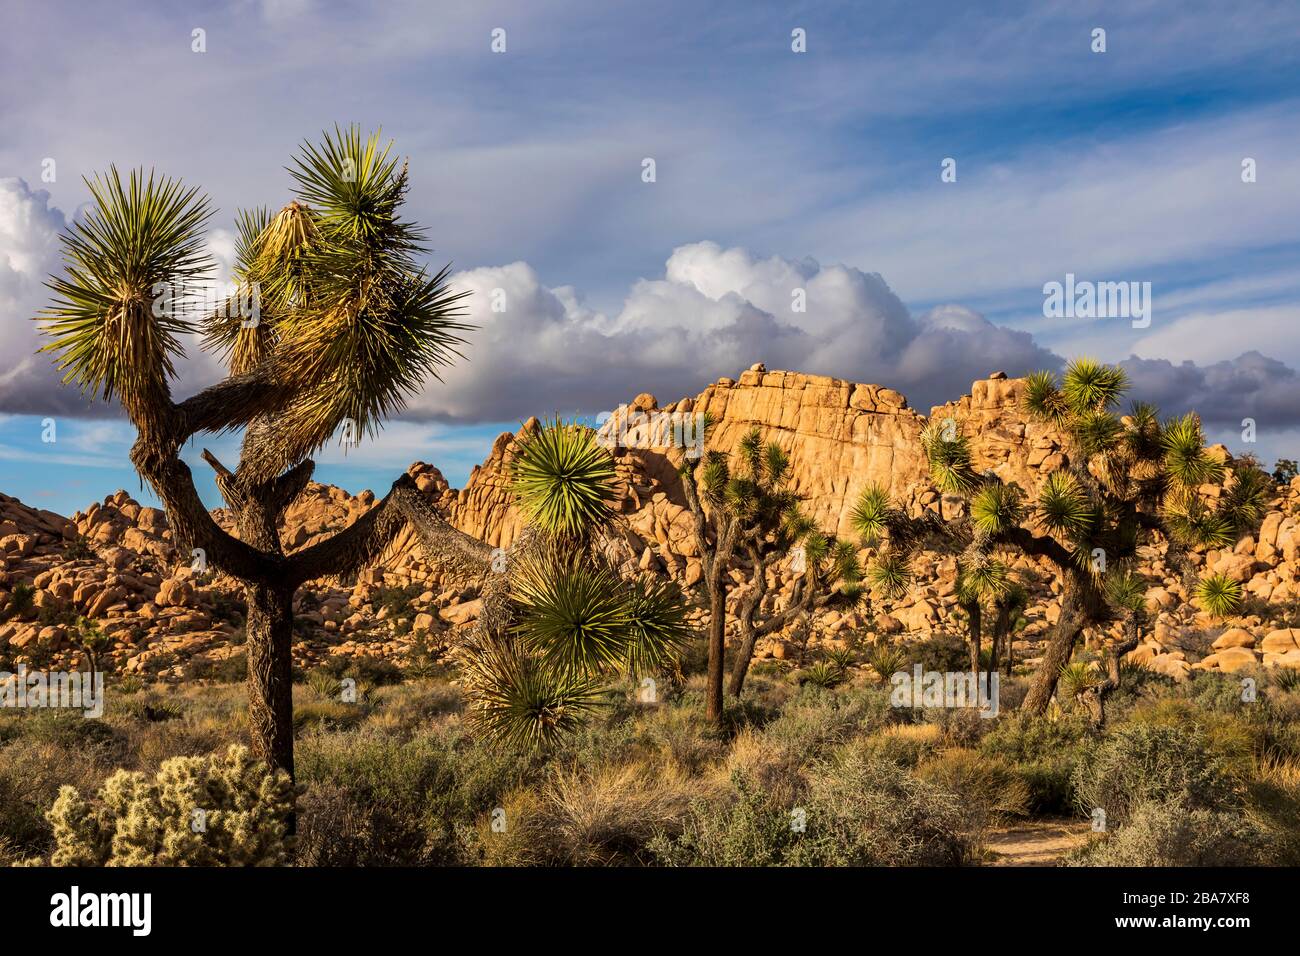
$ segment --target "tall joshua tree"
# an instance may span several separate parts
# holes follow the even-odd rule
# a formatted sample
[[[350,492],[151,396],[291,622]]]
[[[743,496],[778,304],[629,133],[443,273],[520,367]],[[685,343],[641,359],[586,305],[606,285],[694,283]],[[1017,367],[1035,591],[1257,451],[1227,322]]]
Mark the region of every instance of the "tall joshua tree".
[[[743,555],[751,561],[751,597],[755,603],[742,606],[742,645],[731,682],[737,696],[740,692],[757,637],[774,629],[754,623],[766,588],[766,568],[812,531],[811,524],[798,512],[799,497],[788,487],[790,463],[787,453],[775,442],[764,442],[760,429],[752,428],[741,440],[734,470],[728,453],[709,448],[697,461],[685,460],[681,472],[685,497],[694,521],[695,537],[702,563],[703,580],[710,602],[706,718],[718,724],[723,714],[726,612],[733,562]],[[797,616],[803,601],[812,597],[810,588],[801,590],[799,605],[788,608],[790,615],[780,626]],[[706,419],[703,425],[706,446],[714,423]]]
[[[91,210],[62,237],[66,271],[48,282],[55,300],[39,317],[66,381],[96,399],[118,399],[137,432],[131,463],[161,498],[178,546],[241,582],[247,599],[248,685],[252,737],[257,754],[272,765],[293,773],[291,681],[292,604],[295,591],[312,579],[352,573],[377,558],[408,522],[416,527],[432,558],[482,574],[490,555],[484,545],[455,531],[423,500],[407,475],[398,479],[385,497],[349,527],[312,547],[286,555],[276,523],[310,480],[313,455],[343,426],[354,438],[372,432],[458,352],[460,294],[447,287],[448,268],[430,275],[418,262],[424,251],[422,230],[400,217],[409,175],[376,135],[365,137],[354,127],[325,134],[320,145],[304,144],[292,165],[293,199],[275,214],[260,209],[238,216],[237,294],[223,308],[199,310],[196,293],[212,273],[202,233],[213,212],[205,196],[175,180],[138,170],[124,177],[115,168],[89,181]],[[243,429],[240,460],[233,471],[205,451],[236,524],[238,536],[225,532],[204,507],[180,450],[194,436]],[[174,360],[184,356],[180,336],[193,333],[226,361],[228,377],[181,402],[173,399]]]
[[[1199,419],[1193,413],[1162,423],[1154,406],[1138,402],[1122,417],[1114,412],[1128,386],[1124,370],[1088,359],[1072,360],[1060,380],[1050,372],[1038,372],[1027,379],[1023,405],[1032,416],[1054,424],[1064,439],[1066,466],[1047,477],[1030,509],[1023,506],[1020,490],[973,468],[968,438],[957,428],[931,423],[922,436],[933,480],[943,491],[964,496],[970,507],[964,560],[973,563],[1000,547],[1050,559],[1062,577],[1061,612],[1023,707],[1031,713],[1044,713],[1054,693],[1058,677],[1085,627],[1118,619],[1128,621],[1126,643],[1143,620],[1134,603],[1138,546],[1157,539],[1168,541],[1171,559],[1182,568],[1187,588],[1201,596],[1222,591],[1224,583],[1213,575],[1200,581],[1185,551],[1193,546],[1229,547],[1261,519],[1268,486],[1267,477],[1250,463],[1239,463],[1229,478],[1222,462],[1207,451]],[[1223,493],[1216,499],[1202,495],[1202,486],[1223,484]]]

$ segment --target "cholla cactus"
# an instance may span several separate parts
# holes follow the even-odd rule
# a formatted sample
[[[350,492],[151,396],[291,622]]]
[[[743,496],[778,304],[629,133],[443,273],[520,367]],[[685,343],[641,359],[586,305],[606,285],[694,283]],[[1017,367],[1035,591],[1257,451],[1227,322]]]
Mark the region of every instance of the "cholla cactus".
[[[287,864],[292,841],[288,833],[295,806],[295,788],[287,774],[253,758],[246,747],[233,745],[224,752],[203,757],[175,757],[164,762],[155,776],[122,769],[108,778],[92,803],[71,786],[63,786],[47,817],[54,829],[56,848],[49,862],[56,866],[267,866]]]

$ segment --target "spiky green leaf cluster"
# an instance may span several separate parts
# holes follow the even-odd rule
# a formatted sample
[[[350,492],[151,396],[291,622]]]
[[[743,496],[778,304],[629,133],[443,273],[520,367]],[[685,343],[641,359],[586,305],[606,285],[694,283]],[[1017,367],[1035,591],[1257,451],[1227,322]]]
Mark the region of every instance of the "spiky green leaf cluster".
[[[855,531],[866,546],[873,546],[883,541],[890,529],[898,520],[899,512],[893,505],[887,490],[881,485],[870,485],[863,489],[850,515],[850,521]]]
[[[85,180],[93,200],[86,214],[72,223],[61,239],[66,272],[46,282],[56,298],[37,318],[52,341],[41,350],[54,352],[65,383],[74,383],[93,398],[108,399],[118,393],[126,403],[153,402],[175,374],[173,359],[183,354],[178,336],[195,328],[188,311],[213,265],[204,247],[203,229],[212,214],[207,198],[176,180],[134,169],[125,181],[114,165],[105,175]]]
[[[1079,416],[1106,411],[1114,407],[1128,388],[1128,377],[1121,367],[1108,365],[1086,357],[1071,360],[1063,374],[1061,391],[1070,409]]]
[[[603,681],[599,677],[559,671],[546,667],[541,660],[511,641],[489,641],[464,649],[462,678],[470,705],[466,713],[468,723],[475,732],[504,746],[527,750],[537,750],[552,746],[579,729],[600,706]]]
[[[1146,582],[1129,568],[1111,568],[1104,577],[1103,590],[1108,603],[1115,608],[1132,612],[1141,610],[1145,605]]]
[[[959,562],[956,584],[956,593],[959,601],[964,604],[974,604],[999,596],[1009,588],[1011,583],[1008,569],[1003,562],[986,558],[977,563]]]
[[[661,669],[677,658],[693,633],[687,618],[689,607],[676,584],[664,581],[639,580],[632,583],[627,600],[628,632],[622,665],[633,676],[649,673]]]
[[[951,420],[932,420],[921,432],[920,441],[928,463],[931,477],[937,487],[945,493],[962,494],[970,492],[978,483],[978,478],[973,469],[969,437]]]
[[[1092,504],[1073,475],[1065,471],[1058,471],[1050,474],[1040,490],[1038,502],[1038,514],[1041,522],[1049,530],[1073,539],[1085,534],[1089,530],[1092,513]]]
[[[1216,574],[1205,576],[1196,586],[1194,596],[1203,609],[1213,617],[1222,618],[1236,612],[1240,608],[1244,592],[1241,584],[1223,574]]]
[[[596,432],[580,424],[552,421],[523,439],[510,466],[511,486],[517,501],[530,522],[549,536],[578,536],[604,521],[610,513],[610,502],[614,489],[615,471],[613,459],[599,441]]]
[[[1017,486],[992,481],[986,483],[972,496],[970,504],[971,517],[977,528],[990,536],[999,535],[1020,524],[1025,515],[1022,493]]]
[[[912,575],[909,557],[889,550],[879,554],[869,567],[867,579],[872,588],[883,598],[897,600],[906,594],[911,581]]]
[[[525,647],[548,667],[558,671],[588,675],[617,668],[625,657],[631,632],[630,601],[614,570],[583,558],[540,558],[526,562],[512,577],[512,596],[520,607],[515,629]]]

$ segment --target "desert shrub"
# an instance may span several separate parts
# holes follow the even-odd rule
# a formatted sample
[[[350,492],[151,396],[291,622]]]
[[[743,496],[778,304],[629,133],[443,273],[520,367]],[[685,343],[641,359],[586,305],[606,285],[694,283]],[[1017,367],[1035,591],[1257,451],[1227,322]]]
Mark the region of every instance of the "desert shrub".
[[[337,680],[347,677],[374,686],[386,686],[399,683],[405,678],[402,669],[397,664],[384,658],[373,656],[350,657],[343,655],[332,655],[320,666],[320,670]]]
[[[130,718],[143,722],[150,723],[164,722],[181,718],[185,711],[184,705],[177,699],[163,696],[152,693],[135,693],[124,698],[119,707],[120,711]]]
[[[246,603],[236,592],[219,590],[213,587],[210,592],[210,596],[213,620],[219,622],[229,622],[236,625],[244,625],[246,618]]]
[[[139,675],[133,674],[129,674],[118,677],[114,680],[112,686],[117,695],[133,695],[142,691],[146,686],[144,681]]]
[[[1249,800],[1252,812],[1257,822],[1269,831],[1273,851],[1271,862],[1277,865],[1290,866],[1300,865],[1300,771],[1300,762],[1268,760],[1259,766],[1255,779],[1249,783]]]
[[[447,653],[448,643],[445,637],[438,631],[419,631],[413,633],[411,640],[402,657],[402,666],[407,676],[417,679],[429,679],[446,674],[448,667]]]
[[[9,846],[11,855],[16,858],[23,853],[43,852],[50,839],[51,829],[34,797],[29,781],[19,779],[11,772],[11,768],[7,761],[0,765],[0,843]]]
[[[861,748],[864,752],[909,768],[914,767],[923,759],[936,751],[942,741],[943,733],[939,725],[922,723],[895,725],[856,741],[852,744]]]
[[[1030,794],[1029,786],[1012,764],[1000,758],[989,758],[974,750],[963,748],[951,748],[918,764],[915,774],[919,779],[940,785],[958,794],[964,805],[981,826],[1006,818],[1025,815],[1028,809]]]
[[[1273,694],[1268,698],[1266,716],[1260,729],[1258,752],[1266,760],[1289,762],[1300,762],[1300,694]]]
[[[892,722],[896,715],[890,708],[887,691],[876,687],[855,688],[840,692],[805,684],[782,706],[779,716],[763,725],[764,736],[781,746],[808,758],[852,736],[880,728]]]
[[[957,707],[959,708],[925,708],[920,713],[921,722],[938,726],[944,742],[949,746],[962,747],[969,747],[977,745],[984,735],[992,730],[994,718],[983,716],[977,708]]]
[[[231,684],[242,683],[246,680],[248,668],[246,652],[239,652],[219,660],[210,660],[205,669],[202,673],[195,673],[194,676],[211,680],[218,683]]]
[[[641,719],[641,734],[646,744],[672,765],[689,773],[700,773],[708,766],[724,759],[727,753],[727,744],[697,709],[679,706],[663,705],[650,711]]]
[[[299,743],[297,758],[299,780],[307,785],[299,831],[298,862],[320,861],[338,865],[430,865],[468,862],[466,836],[481,812],[498,805],[504,794],[522,783],[536,762],[509,749],[484,746],[465,735],[458,725],[440,729],[427,729],[404,738],[365,725],[354,731],[307,734]],[[337,836],[342,831],[353,835],[345,841]]]
[[[35,587],[26,583],[17,583],[0,610],[0,624],[15,618],[21,618],[29,614],[34,606],[35,596]]]
[[[1240,712],[1249,705],[1243,701],[1242,675],[1230,674],[1219,671],[1193,671],[1191,679],[1176,686],[1176,694],[1186,699],[1198,710],[1231,713]]]
[[[1181,867],[1188,866],[1249,866],[1267,862],[1269,851],[1269,834],[1250,817],[1239,812],[1192,807],[1183,800],[1176,798],[1167,801],[1147,800],[1134,805],[1127,823],[1114,832],[1093,841],[1068,856],[1068,865],[1089,866]]]
[[[739,771],[733,774],[728,798],[694,802],[678,836],[659,835],[649,846],[661,862],[672,865],[739,866],[790,865],[837,866],[886,865],[941,865],[965,862],[971,850],[966,831],[970,821],[956,794],[947,789],[915,778],[898,765],[863,754],[859,749],[847,749],[810,770],[806,803],[793,807],[775,803],[761,786]]]
[[[538,793],[514,794],[500,808],[484,814],[476,831],[484,862],[490,865],[609,865],[645,863],[652,855],[646,846],[654,836],[677,832],[693,795],[698,798],[699,783],[694,785],[678,773],[646,763],[609,764],[592,770],[567,770],[555,772]]]
[[[1206,747],[1227,767],[1242,776],[1249,775],[1254,763],[1254,753],[1263,741],[1268,705],[1261,701],[1250,709],[1236,711],[1204,709],[1191,700],[1175,697],[1164,697],[1140,703],[1131,714],[1130,723],[1165,728],[1180,728],[1195,727],[1202,734]]]
[[[1108,825],[1124,825],[1140,803],[1179,800],[1189,809],[1226,810],[1242,805],[1243,786],[1221,757],[1214,752],[1200,729],[1133,724],[1117,728],[1096,750],[1086,755],[1074,769],[1073,779],[1078,807],[1088,814],[1096,807],[1106,810]]]
[[[967,860],[972,849],[968,834],[976,821],[957,793],[945,786],[919,778],[892,763],[867,757],[857,748],[839,750],[832,759],[819,763],[809,771],[810,789],[806,838],[796,842],[789,862],[796,865],[903,866],[959,864]]]
[[[413,584],[404,586],[388,586],[380,587],[371,598],[371,602],[377,612],[387,607],[390,616],[404,615],[412,613],[412,606],[415,601],[424,590],[423,585]]]
[[[329,699],[316,698],[294,703],[293,722],[296,734],[310,729],[317,728],[333,730],[346,730],[357,726],[365,719],[367,712],[362,691],[358,688],[358,702],[345,702],[339,698]]]
[[[1290,667],[1274,667],[1269,669],[1269,686],[1275,688],[1284,693],[1294,693],[1300,690],[1300,668]]]
[[[904,670],[920,663],[923,671],[936,671],[940,672],[963,671],[969,669],[970,652],[965,640],[956,634],[934,633],[928,638],[902,645],[907,661]]]
[[[65,544],[63,555],[64,559],[69,562],[92,558],[97,556],[87,537],[79,534]]]
[[[116,727],[104,720],[84,718],[80,711],[46,709],[26,712],[17,718],[15,724],[26,746],[49,744],[66,751],[77,752],[112,760],[124,757],[125,743],[124,737]]]
[[[1076,765],[1090,746],[1086,720],[1080,715],[1064,715],[1057,720],[1013,712],[1003,714],[990,722],[992,726],[979,742],[978,750],[986,759],[1003,759],[1010,763],[1028,789],[1027,808],[1032,815],[1067,815],[1075,809],[1073,775]]]
[[[55,847],[50,863],[55,866],[244,865],[277,865],[288,861],[288,821],[294,810],[295,792],[287,774],[272,771],[241,746],[233,745],[222,754],[194,758],[178,757],[165,762],[153,778],[139,772],[117,771],[105,783],[92,802],[85,799],[74,787],[64,786],[47,816],[54,830]],[[195,826],[195,811],[203,811],[202,826]]]
[[[800,835],[792,831],[791,807],[775,805],[765,788],[737,770],[731,777],[729,795],[722,799],[700,799],[692,803],[676,835],[667,832],[657,833],[647,844],[647,850],[659,864],[672,866],[760,866],[780,865],[787,861],[794,840]]]

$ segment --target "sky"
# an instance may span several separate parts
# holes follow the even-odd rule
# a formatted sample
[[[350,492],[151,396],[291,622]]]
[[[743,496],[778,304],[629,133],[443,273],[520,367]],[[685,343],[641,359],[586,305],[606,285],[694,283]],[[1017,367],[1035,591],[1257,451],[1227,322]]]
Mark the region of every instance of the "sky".
[[[890,385],[924,413],[997,369],[1016,375],[1085,355],[1125,365],[1135,397],[1157,402],[1166,413],[1199,410],[1213,439],[1264,460],[1300,455],[1300,6],[1289,2],[835,3],[559,2],[325,3],[314,0],[86,4],[5,0],[0,40],[0,491],[67,514],[122,487],[148,501],[127,460],[133,430],[114,405],[89,405],[53,371],[33,317],[47,302],[46,276],[60,270],[59,236],[90,198],[82,178],[108,168],[152,167],[204,189],[218,209],[207,238],[219,277],[229,276],[236,209],[288,202],[292,155],[336,123],[381,129],[411,166],[408,214],[428,229],[431,266],[453,265],[453,284],[468,291],[466,357],[425,387],[376,440],[318,455],[318,479],[381,493],[412,460],[432,461],[458,487],[500,433],[533,414],[598,414],[648,390],[667,403],[755,363]],[[1045,289],[1068,278],[1150,293],[1145,316],[1052,314]],[[181,398],[221,378],[221,364],[191,341],[172,391]],[[237,460],[237,435],[201,439],[186,453],[211,505],[220,503],[200,450]]]

